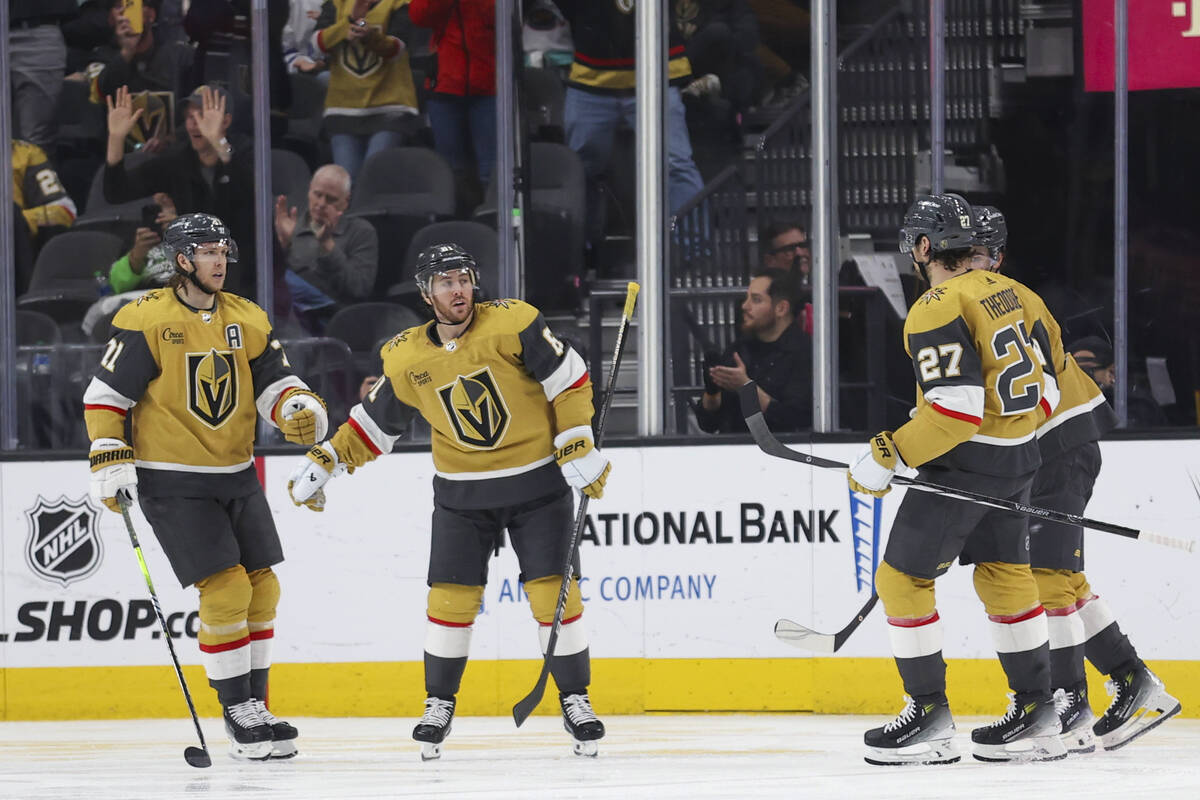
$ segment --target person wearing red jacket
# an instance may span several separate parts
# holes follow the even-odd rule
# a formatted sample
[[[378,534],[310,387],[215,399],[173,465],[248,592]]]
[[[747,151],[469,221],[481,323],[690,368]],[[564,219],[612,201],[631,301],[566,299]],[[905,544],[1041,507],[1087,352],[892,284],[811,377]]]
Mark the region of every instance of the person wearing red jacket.
[[[436,72],[427,80],[431,91],[426,106],[437,152],[446,158],[456,173],[464,173],[470,162],[468,147],[473,154],[476,171],[481,187],[486,185],[492,172],[497,144],[495,130],[495,0],[412,0],[408,8],[413,25],[432,29],[432,46],[437,56]]]

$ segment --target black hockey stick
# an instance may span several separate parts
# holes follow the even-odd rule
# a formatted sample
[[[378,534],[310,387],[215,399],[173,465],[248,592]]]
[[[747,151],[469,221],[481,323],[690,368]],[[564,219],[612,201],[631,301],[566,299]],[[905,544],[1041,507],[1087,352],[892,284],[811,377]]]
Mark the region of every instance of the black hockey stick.
[[[568,546],[557,603],[539,676],[533,690],[513,706],[513,718],[518,728],[528,718],[543,697],[549,674],[551,660],[556,646],[564,612],[577,549],[586,517],[589,497],[581,493],[577,512]],[[595,447],[599,448],[602,440],[606,418],[612,401],[626,336],[635,308],[639,285],[629,281],[623,314],[615,343],[610,372],[598,414],[595,433]]]
[[[184,758],[192,767],[203,768],[211,766],[212,762],[189,690],[173,645],[173,641],[136,534],[129,512],[130,500],[122,494],[118,494],[118,501],[126,527],[149,591],[153,605],[169,649],[174,668],[193,720],[200,742],[201,747],[189,746],[185,748]]]
[[[1052,521],[1076,525],[1189,552],[1194,552],[1195,541],[1109,523],[1069,513],[1039,507],[907,477],[895,475],[891,483],[933,493],[940,494],[962,500]],[[762,415],[757,396],[757,384],[751,379],[739,389],[739,399],[747,425],[756,443],[762,451],[770,455],[807,464],[814,467],[843,470],[849,469],[847,464],[792,450],[778,440],[769,429]]]
[[[821,633],[787,619],[778,620],[774,629],[775,635],[781,640],[803,649],[821,653],[832,653],[837,652],[873,609],[878,600],[878,595],[873,592],[866,604],[859,610],[855,618],[835,634]]]

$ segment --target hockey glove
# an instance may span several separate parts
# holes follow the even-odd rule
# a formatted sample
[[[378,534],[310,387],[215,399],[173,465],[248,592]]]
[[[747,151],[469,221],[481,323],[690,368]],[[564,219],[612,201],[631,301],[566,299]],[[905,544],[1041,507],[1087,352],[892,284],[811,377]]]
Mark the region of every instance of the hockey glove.
[[[908,467],[902,459],[895,445],[890,431],[883,431],[872,438],[849,466],[848,482],[852,490],[881,498],[890,491],[890,483],[894,474],[898,471],[907,471]]]
[[[292,387],[282,393],[275,406],[273,417],[286,440],[297,444],[312,445],[324,439],[328,431],[328,417],[325,403],[319,396],[307,389]]]
[[[611,470],[611,462],[594,447],[590,426],[578,426],[558,434],[554,440],[555,458],[568,484],[594,499],[602,497],[606,480]]]
[[[89,458],[92,473],[89,492],[91,499],[117,513],[121,511],[118,499],[119,494],[131,504],[137,498],[137,476],[134,460],[133,448],[121,440],[113,438],[99,438],[92,442]]]
[[[327,481],[347,471],[347,466],[339,461],[337,454],[329,440],[313,446],[288,479],[288,492],[295,505],[303,505],[318,513],[324,510],[325,498],[323,487]]]

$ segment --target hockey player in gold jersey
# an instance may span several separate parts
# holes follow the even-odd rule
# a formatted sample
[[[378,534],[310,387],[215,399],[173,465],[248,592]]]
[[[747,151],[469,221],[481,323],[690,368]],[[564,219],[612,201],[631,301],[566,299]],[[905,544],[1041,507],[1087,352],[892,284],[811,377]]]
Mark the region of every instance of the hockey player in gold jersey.
[[[1098,736],[1103,749],[1116,750],[1182,710],[1179,701],[1167,693],[1160,679],[1142,662],[1130,640],[1121,630],[1107,602],[1094,593],[1084,572],[1084,531],[1081,525],[1041,520],[1030,522],[1030,556],[1032,569],[1048,619],[1051,676],[1064,743],[1071,753],[1094,752]],[[1101,466],[1099,438],[1117,425],[1117,417],[1098,386],[1070,354],[1063,353],[1057,371],[1062,399],[1052,415],[1039,426],[1037,434],[1042,463],[1033,482],[1032,505],[1083,516]],[[1003,215],[993,207],[976,207],[977,237],[988,253],[991,271],[1000,272],[1005,256],[1008,229]],[[1110,676],[1108,687],[1113,699],[1102,718],[1096,721],[1088,703],[1084,656],[1102,673]]]
[[[917,380],[917,406],[911,420],[894,432],[879,432],[849,467],[850,488],[879,496],[887,492],[893,474],[918,467],[924,480],[1027,503],[1034,473],[1040,462],[1035,432],[1040,421],[1052,413],[1058,401],[1053,343],[1058,341],[1057,325],[1036,293],[1004,276],[973,269],[975,237],[971,207],[956,194],[921,198],[906,214],[901,249],[908,249],[931,287],[915,301],[905,322],[904,337]],[[975,758],[986,761],[1047,760],[1066,757],[1051,692],[1046,618],[1029,564],[1028,530],[1025,517],[939,495],[910,491],[900,504],[876,578],[877,592],[884,605],[893,653],[908,696],[906,706],[894,721],[865,733],[868,763],[946,763],[959,760],[952,743],[954,727],[946,697],[941,625],[935,604],[934,582],[956,560],[975,564],[974,585],[988,615],[990,630],[1013,695],[1008,712],[999,721],[972,731]]]
[[[412,734],[423,745],[422,758],[436,758],[449,730],[468,653],[473,623],[481,605],[490,556],[505,528],[516,553],[544,652],[555,612],[572,519],[573,501],[568,484],[594,498],[601,497],[611,464],[594,446],[590,424],[593,413],[591,382],[582,358],[568,344],[556,338],[537,309],[519,300],[479,301],[475,260],[457,245],[445,244],[426,248],[419,256],[415,280],[435,320],[399,333],[382,348],[384,375],[331,439],[313,448],[292,475],[288,486],[294,501],[320,511],[325,502],[323,486],[330,478],[363,465],[389,451],[415,412],[430,423],[435,471],[425,654],[426,712]],[[590,658],[581,616],[583,607],[576,576],[572,579],[551,668],[560,696],[564,722],[578,753],[593,755],[605,729],[590,707]]]
[[[310,445],[326,436],[328,424],[324,403],[293,372],[263,310],[248,300],[222,291],[230,263],[237,261],[237,247],[221,219],[205,214],[189,214],[175,218],[163,233],[177,270],[166,288],[149,292],[123,307],[113,319],[114,331],[84,396],[86,424],[91,441],[92,497],[117,512],[121,502],[138,501],[182,586],[195,584],[199,592],[199,645],[205,670],[222,706],[233,757],[255,760],[295,756],[296,728],[275,718],[266,707],[268,675],[280,585],[271,567],[283,560],[279,538],[253,462],[256,412],[282,431],[289,441]]]

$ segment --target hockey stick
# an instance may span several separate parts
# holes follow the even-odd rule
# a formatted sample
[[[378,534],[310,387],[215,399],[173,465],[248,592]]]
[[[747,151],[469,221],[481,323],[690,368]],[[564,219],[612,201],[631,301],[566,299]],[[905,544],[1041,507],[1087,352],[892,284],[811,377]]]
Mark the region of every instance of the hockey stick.
[[[1002,498],[997,498],[961,489],[897,475],[892,478],[892,483],[1025,515],[1062,523],[1080,525],[1084,527],[1157,544],[1191,553],[1195,547],[1195,541],[1109,523],[1065,512],[1042,508]],[[808,464],[814,467],[847,470],[848,464],[795,451],[787,447],[772,434],[763,418],[757,397],[757,384],[751,379],[739,389],[739,399],[747,425],[756,443],[763,452],[777,457]],[[756,409],[748,413],[747,409]]]
[[[838,651],[850,636],[870,613],[878,601],[878,596],[874,591],[866,604],[859,610],[855,618],[835,634],[821,633],[787,619],[778,620],[774,629],[775,635],[781,640],[800,648],[821,653],[833,653]]]
[[[193,720],[200,742],[201,747],[189,746],[185,749],[184,757],[188,764],[194,767],[203,768],[211,766],[212,762],[191,696],[182,671],[165,618],[135,531],[129,513],[130,500],[122,494],[118,494],[118,501],[126,527],[149,591],[153,605],[169,649],[174,668]]]
[[[531,714],[543,697],[547,682],[551,663],[561,626],[574,565],[576,551],[586,518],[589,496],[581,493],[577,512],[568,546],[557,603],[539,676],[532,691],[513,706],[513,719],[519,728]],[[601,402],[596,425],[595,438],[595,447],[599,448],[602,440],[606,418],[613,398],[618,372],[624,349],[626,334],[631,323],[639,288],[637,283],[629,281],[621,322],[617,333],[609,376]]]

